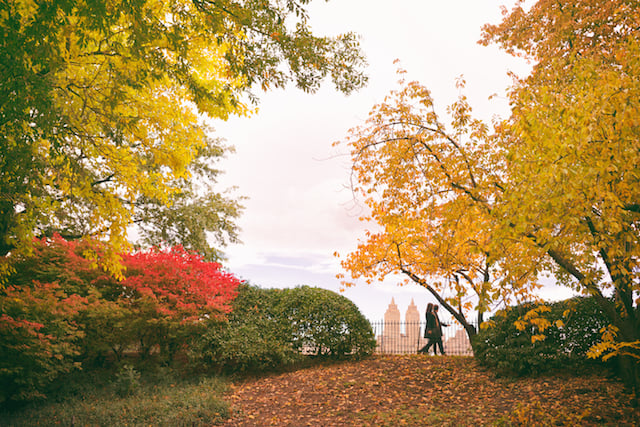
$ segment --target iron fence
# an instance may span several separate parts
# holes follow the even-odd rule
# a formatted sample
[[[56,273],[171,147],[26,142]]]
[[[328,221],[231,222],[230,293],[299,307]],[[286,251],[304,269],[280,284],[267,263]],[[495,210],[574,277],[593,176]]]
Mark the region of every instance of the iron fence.
[[[415,354],[429,341],[423,335],[425,330],[426,322],[413,322],[401,321],[397,322],[385,321],[380,321],[376,322],[371,322],[377,342],[376,353],[381,354]],[[449,355],[455,355],[472,356],[473,354],[466,331],[460,325],[451,325],[447,327],[443,327],[443,335],[442,339],[445,353]],[[429,354],[433,354],[433,347],[429,350]]]

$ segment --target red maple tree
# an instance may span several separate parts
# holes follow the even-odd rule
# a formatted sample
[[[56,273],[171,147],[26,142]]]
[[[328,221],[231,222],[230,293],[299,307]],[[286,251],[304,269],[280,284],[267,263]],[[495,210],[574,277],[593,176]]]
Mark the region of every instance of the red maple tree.
[[[204,313],[228,313],[231,309],[230,302],[236,297],[236,289],[240,282],[237,278],[223,270],[220,264],[204,261],[203,256],[186,250],[181,246],[175,246],[167,250],[155,248],[124,255],[125,277],[121,284],[136,295],[156,303],[158,313],[169,316],[182,315],[183,320],[196,319]]]

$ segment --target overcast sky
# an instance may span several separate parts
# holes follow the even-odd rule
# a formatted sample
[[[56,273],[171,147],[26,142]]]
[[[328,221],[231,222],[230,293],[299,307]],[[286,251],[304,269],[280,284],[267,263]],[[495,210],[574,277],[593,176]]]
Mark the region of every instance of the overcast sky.
[[[489,120],[496,115],[504,117],[508,116],[508,105],[504,94],[511,81],[507,73],[525,74],[530,66],[495,48],[477,45],[483,23],[499,23],[501,16],[500,5],[512,7],[514,0],[396,0],[392,2],[376,0],[317,0],[310,6],[312,30],[319,35],[331,35],[351,31],[358,33],[369,64],[367,71],[370,79],[367,87],[349,96],[338,93],[328,81],[317,94],[306,94],[293,87],[261,95],[258,113],[249,118],[233,118],[226,122],[215,124],[216,133],[237,149],[220,166],[226,172],[220,183],[224,186],[237,186],[234,196],[246,196],[244,214],[239,220],[242,244],[228,246],[226,268],[241,278],[262,287],[291,287],[303,284],[339,291],[340,285],[335,274],[343,272],[333,253],[349,254],[364,235],[365,226],[357,221],[361,211],[349,188],[350,158],[332,146],[332,142],[345,139],[349,129],[363,123],[373,105],[380,102],[392,90],[397,88],[396,58],[407,72],[407,80],[418,80],[432,91],[439,114],[459,96],[454,81],[462,74],[467,82],[466,94],[477,116]],[[367,285],[362,283],[342,293],[357,304],[363,314],[371,320],[380,320],[393,296],[403,315],[412,297],[421,312],[432,298],[424,288],[414,285],[399,287],[393,279],[381,284]],[[566,296],[557,289],[548,291],[548,297],[555,299]]]

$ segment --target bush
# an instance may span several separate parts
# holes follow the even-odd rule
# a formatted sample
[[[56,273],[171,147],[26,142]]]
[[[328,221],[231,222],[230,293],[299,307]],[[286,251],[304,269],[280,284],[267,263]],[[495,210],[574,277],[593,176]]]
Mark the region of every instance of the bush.
[[[61,375],[69,372],[78,367],[74,359],[79,353],[79,343],[84,335],[71,319],[86,302],[77,296],[68,296],[57,285],[35,283],[31,286],[18,288],[10,285],[0,291],[0,405],[21,402],[43,397],[43,389]]]
[[[371,354],[375,347],[375,340],[371,326],[353,303],[344,297],[327,290],[304,286],[292,289],[263,289],[245,284],[238,288],[238,294],[227,322],[211,322],[207,333],[203,335],[199,345],[193,349],[192,354],[204,368],[228,372],[253,372],[286,368],[304,361],[303,353],[311,353],[331,358],[360,357]]]
[[[196,347],[190,353],[196,364],[207,370],[231,372],[251,372],[276,369],[294,364],[302,360],[302,355],[291,346],[291,331],[288,324],[276,313],[277,302],[276,295],[278,291],[273,289],[264,289],[244,284],[238,288],[238,294],[226,321],[211,321]]]
[[[371,354],[376,345],[374,335],[370,324],[354,303],[345,297],[329,290],[304,286],[291,289],[285,289],[279,293],[279,301],[280,315],[291,323],[292,337],[292,345],[298,351],[336,358],[342,358],[346,356],[362,357]]]
[[[187,251],[179,246],[164,250],[152,249],[123,255],[124,277],[122,281],[116,282],[111,286],[121,289],[115,301],[122,310],[113,311],[112,323],[123,324],[121,320],[130,317],[130,321],[126,322],[124,333],[116,335],[133,339],[140,357],[149,362],[151,357],[165,364],[172,364],[176,356],[185,351],[199,335],[204,332],[202,319],[222,317],[231,309],[231,302],[236,296],[236,288],[240,282],[233,276],[223,271],[220,264],[205,261],[201,255]],[[124,341],[118,345],[117,349],[123,349],[129,342]],[[111,339],[115,335],[106,335],[105,339]]]
[[[120,396],[130,396],[136,393],[136,392],[140,387],[140,373],[134,369],[131,365],[124,365],[115,375],[115,381],[116,393]]]
[[[5,288],[0,290],[0,404],[30,400],[45,396],[46,387],[76,368],[89,369],[104,366],[106,361],[114,360],[120,363],[126,352],[139,360],[137,368],[146,369],[151,367],[151,359],[171,365],[204,332],[205,318],[222,318],[230,308],[239,281],[215,263],[205,262],[201,256],[178,247],[165,251],[151,250],[122,255],[125,276],[120,281],[102,271],[94,258],[99,258],[104,246],[89,240],[67,241],[59,236],[35,241],[33,254],[7,258],[13,271]]]
[[[568,300],[550,304],[527,304],[511,307],[498,313],[485,323],[474,339],[474,354],[479,363],[506,373],[518,375],[533,375],[556,370],[578,370],[596,365],[602,365],[602,362],[587,358],[586,351],[600,340],[600,329],[609,323],[593,298],[576,297]],[[538,311],[542,321],[549,325],[542,333],[534,323],[528,324],[522,320],[534,309]],[[532,337],[543,335],[544,339],[532,341]],[[516,326],[516,322],[521,322],[522,331]]]

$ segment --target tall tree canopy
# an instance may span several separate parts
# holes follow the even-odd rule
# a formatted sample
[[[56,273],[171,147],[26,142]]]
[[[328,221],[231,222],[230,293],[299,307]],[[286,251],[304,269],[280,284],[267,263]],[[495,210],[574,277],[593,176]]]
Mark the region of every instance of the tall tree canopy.
[[[402,89],[394,92],[373,109],[365,126],[352,130],[348,141],[354,161],[353,168],[354,190],[364,196],[371,213],[365,220],[375,222],[380,230],[367,234],[367,239],[341,263],[354,278],[381,279],[391,274],[402,274],[409,280],[427,288],[446,310],[462,323],[471,337],[476,331],[469,314],[477,312],[479,324],[483,319],[483,314],[496,305],[530,298],[536,287],[537,262],[516,265],[506,262],[505,257],[539,259],[536,253],[529,253],[526,245],[497,238],[495,233],[496,221],[491,215],[496,199],[497,183],[503,178],[505,162],[498,158],[486,124],[472,118],[470,106],[463,96],[449,108],[452,123],[446,127],[435,111],[430,92],[418,83],[401,81]]]
[[[191,179],[197,172],[214,181],[216,171],[205,162],[220,156],[225,148],[206,131],[205,118],[225,119],[231,114],[247,114],[256,95],[251,90],[281,87],[292,81],[302,90],[315,91],[325,76],[330,76],[338,89],[347,93],[364,85],[366,79],[361,70],[364,63],[355,35],[347,34],[333,38],[317,37],[311,33],[305,8],[310,0],[125,0],[0,0],[0,254],[29,246],[33,235],[50,235],[57,231],[66,236],[94,235],[109,238],[116,253],[126,240],[126,230],[133,220],[147,224],[147,239],[186,237],[202,243],[202,230],[219,231],[234,239],[233,217],[237,214],[238,203],[199,187]],[[173,219],[195,206],[214,210],[218,215],[200,215],[193,225],[195,231],[168,229],[166,208],[174,205]]]
[[[543,250],[552,262],[551,267],[561,281],[579,292],[594,295],[613,324],[608,337],[618,336],[605,348],[640,359],[640,313],[638,308],[640,285],[640,128],[640,4],[634,1],[618,0],[606,2],[590,1],[540,1],[526,12],[518,5],[499,26],[485,26],[483,42],[497,42],[510,52],[530,57],[536,64],[531,75],[515,83],[512,93],[512,116],[498,136],[505,151],[509,173],[498,215],[503,219],[502,227]],[[637,367],[628,374],[638,381]]]
[[[368,126],[353,130],[350,139],[357,188],[367,195],[373,218],[382,227],[382,233],[372,234],[343,264],[354,275],[379,276],[390,272],[415,273],[417,282],[442,290],[427,280],[437,276],[454,278],[485,263],[494,266],[504,279],[486,285],[490,296],[499,291],[512,296],[529,295],[537,275],[544,271],[555,274],[560,282],[579,292],[594,295],[612,323],[604,343],[595,353],[607,351],[640,359],[640,314],[638,309],[640,286],[640,94],[640,3],[633,1],[540,0],[526,11],[521,1],[510,11],[505,10],[502,24],[485,26],[482,43],[496,42],[512,54],[526,56],[535,63],[528,77],[515,80],[510,93],[512,117],[494,126],[493,133],[472,117],[464,99],[451,106],[452,130],[448,131],[439,122],[428,91],[416,83],[405,84],[400,96],[390,99],[372,111]],[[464,262],[452,268],[450,245]],[[629,374],[638,384],[637,364]]]

